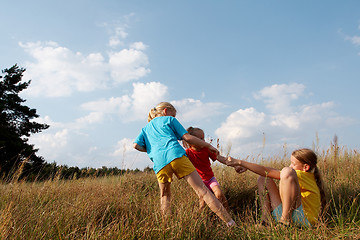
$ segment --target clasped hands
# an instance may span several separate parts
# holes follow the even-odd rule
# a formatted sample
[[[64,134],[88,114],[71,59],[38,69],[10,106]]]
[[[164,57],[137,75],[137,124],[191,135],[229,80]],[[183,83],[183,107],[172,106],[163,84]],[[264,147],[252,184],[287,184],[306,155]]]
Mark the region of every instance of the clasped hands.
[[[246,169],[248,168],[246,168],[242,166],[241,165],[241,161],[235,159],[230,156],[226,159],[226,164],[227,166],[231,166],[235,168],[236,172],[240,174],[248,170]]]

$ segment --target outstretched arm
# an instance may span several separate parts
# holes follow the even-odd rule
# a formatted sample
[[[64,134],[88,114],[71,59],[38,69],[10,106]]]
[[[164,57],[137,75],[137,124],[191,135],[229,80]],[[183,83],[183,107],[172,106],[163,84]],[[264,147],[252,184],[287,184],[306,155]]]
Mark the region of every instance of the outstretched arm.
[[[234,167],[236,172],[240,174],[248,170],[244,167],[240,166],[236,166]]]
[[[185,133],[182,137],[182,139],[186,141],[187,143],[201,147],[205,147],[209,148],[209,150],[216,153],[217,154],[219,153],[217,149],[212,146],[211,144],[206,142],[201,139],[196,137],[197,136],[190,135],[189,133]]]
[[[227,161],[225,157],[220,155],[218,155],[217,158],[217,160],[223,164],[225,164],[226,166]]]
[[[239,166],[244,167],[253,172],[259,175],[266,177],[266,176],[272,178],[276,179],[280,179],[280,170],[268,167],[263,166],[258,164],[252,163],[246,161],[240,160],[230,157],[228,157],[227,162],[226,164],[229,166],[234,166],[232,167]]]
[[[241,166],[234,166],[234,168],[236,171],[236,172],[240,174],[248,170],[245,167]],[[219,155],[218,154],[217,159],[218,161],[226,165],[227,165],[227,161],[226,157]]]
[[[133,146],[136,150],[143,152],[146,152],[146,148],[136,143],[134,143]]]

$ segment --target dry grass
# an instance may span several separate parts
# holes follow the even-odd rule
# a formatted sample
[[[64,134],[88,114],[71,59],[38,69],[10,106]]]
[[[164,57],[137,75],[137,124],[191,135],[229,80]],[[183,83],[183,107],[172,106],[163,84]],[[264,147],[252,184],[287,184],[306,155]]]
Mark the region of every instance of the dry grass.
[[[228,199],[232,214],[239,227],[228,229],[208,208],[199,214],[198,207],[198,200],[195,194],[184,180],[176,180],[172,185],[172,218],[164,222],[161,217],[159,210],[159,192],[155,175],[151,173],[128,174],[118,177],[93,178],[65,181],[60,180],[30,183],[14,181],[12,184],[0,184],[0,239],[265,239],[326,239],[330,238],[341,239],[360,239],[360,154],[356,151],[332,146],[329,150],[320,153],[319,165],[322,170],[329,202],[327,212],[323,215],[319,224],[312,229],[286,228],[258,228],[255,224],[260,216],[256,193],[256,175],[250,172],[239,175],[232,168],[220,166],[214,167],[215,174],[223,189]],[[288,164],[288,159],[277,156],[262,163],[280,168]]]

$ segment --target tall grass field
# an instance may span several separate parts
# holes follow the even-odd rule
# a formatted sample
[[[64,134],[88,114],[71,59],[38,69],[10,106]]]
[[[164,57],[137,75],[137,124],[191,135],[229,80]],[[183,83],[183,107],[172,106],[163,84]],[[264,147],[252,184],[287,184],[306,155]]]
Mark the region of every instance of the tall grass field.
[[[207,208],[199,212],[197,196],[185,181],[175,179],[172,185],[172,216],[164,221],[160,213],[159,190],[155,174],[150,172],[144,172],[97,178],[89,178],[69,180],[56,180],[37,182],[16,181],[0,184],[0,239],[360,239],[360,155],[358,151],[332,146],[326,151],[318,152],[320,169],[325,183],[328,204],[317,225],[311,228],[281,227],[276,225],[266,228],[257,226],[260,214],[256,185],[257,176],[249,171],[238,175],[232,167],[214,165],[214,172],[228,200],[233,217],[238,227],[229,228]],[[247,159],[269,166],[280,168],[289,165],[289,157],[274,156],[269,159]]]

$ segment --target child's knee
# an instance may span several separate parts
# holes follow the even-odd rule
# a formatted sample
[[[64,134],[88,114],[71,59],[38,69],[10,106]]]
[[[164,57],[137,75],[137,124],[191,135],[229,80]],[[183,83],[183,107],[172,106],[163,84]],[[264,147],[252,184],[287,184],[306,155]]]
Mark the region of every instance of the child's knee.
[[[204,185],[202,186],[201,186],[196,189],[195,190],[199,197],[200,198],[202,198],[203,199],[205,195],[209,192],[211,191]]]
[[[163,197],[167,197],[171,196],[171,194],[170,183],[164,183],[166,184],[161,184],[160,187],[160,196]]]
[[[281,170],[280,175],[280,179],[283,180],[288,179],[292,179],[297,178],[296,172],[293,168],[289,167],[285,167]]]
[[[221,199],[225,198],[225,197],[222,193],[221,191],[215,191],[214,194],[217,199]]]

